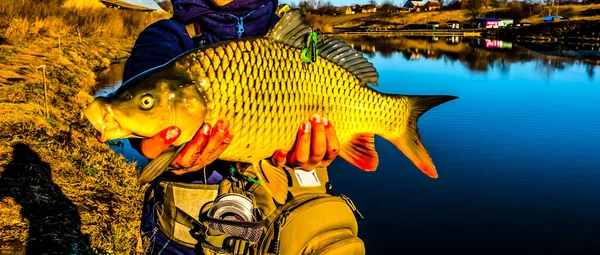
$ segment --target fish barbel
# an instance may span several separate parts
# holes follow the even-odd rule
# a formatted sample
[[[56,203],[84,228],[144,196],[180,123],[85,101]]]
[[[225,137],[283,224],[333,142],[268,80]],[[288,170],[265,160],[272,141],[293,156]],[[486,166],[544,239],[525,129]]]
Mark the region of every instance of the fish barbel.
[[[437,171],[418,134],[417,119],[429,109],[457,97],[451,96],[412,96],[381,93],[369,87],[377,85],[378,74],[372,64],[358,52],[340,40],[326,36],[317,36],[316,50],[318,57],[306,63],[302,56],[302,51],[312,30],[302,23],[300,10],[287,12],[267,35],[224,42],[186,52],[164,65],[148,70],[127,81],[116,91],[107,97],[98,97],[85,109],[84,114],[99,132],[101,141],[135,137],[151,137],[170,125],[181,128],[181,134],[174,144],[179,150],[172,149],[153,160],[142,172],[139,180],[143,183],[150,181],[163,172],[204,123],[214,124],[220,119],[228,120],[233,138],[226,150],[217,157],[221,160],[250,163],[260,169],[255,172],[278,202],[284,201],[287,194],[287,177],[280,169],[261,162],[279,149],[292,147],[296,138],[298,125],[314,114],[320,114],[334,124],[341,148],[339,156],[355,166],[367,171],[374,171],[378,164],[378,155],[374,147],[374,134],[391,142],[409,158],[419,169],[432,178],[437,178]]]

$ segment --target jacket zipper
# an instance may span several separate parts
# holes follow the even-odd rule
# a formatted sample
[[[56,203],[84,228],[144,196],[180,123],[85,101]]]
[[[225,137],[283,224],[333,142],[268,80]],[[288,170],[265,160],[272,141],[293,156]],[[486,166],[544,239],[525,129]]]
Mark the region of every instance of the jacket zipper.
[[[242,39],[243,32],[245,31],[243,22],[245,18],[249,17],[252,13],[256,11],[257,10],[253,10],[241,17],[231,14],[227,14],[237,20],[237,31],[238,39]],[[263,5],[258,9],[265,7],[265,5]]]

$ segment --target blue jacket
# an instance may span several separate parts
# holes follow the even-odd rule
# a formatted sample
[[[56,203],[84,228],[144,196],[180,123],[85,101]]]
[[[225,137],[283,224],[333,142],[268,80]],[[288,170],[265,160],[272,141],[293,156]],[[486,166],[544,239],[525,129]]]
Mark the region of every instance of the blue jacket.
[[[144,71],[167,62],[177,56],[198,46],[186,31],[185,26],[192,23],[198,23],[206,42],[210,44],[226,40],[238,39],[242,37],[263,35],[279,20],[275,12],[278,0],[236,0],[222,7],[217,7],[209,0],[172,0],[174,11],[172,19],[161,20],[151,25],[141,32],[132,49],[131,55],[126,62],[123,77],[123,82]]]
[[[222,7],[215,6],[211,0],[172,0],[174,14],[172,18],[159,21],[151,25],[141,32],[134,45],[130,56],[127,60],[124,68],[123,81],[127,81],[138,74],[156,66],[164,64],[186,51],[199,47],[199,42],[204,41],[208,44],[250,36],[264,35],[279,19],[275,12],[278,4],[278,0],[236,0]],[[143,210],[141,227],[142,233],[150,238],[152,243],[148,254],[194,254],[193,250],[171,241],[157,228],[152,211],[153,206],[152,202],[145,202]],[[224,172],[228,169],[229,163],[217,161],[207,166],[208,184],[219,183],[223,178]],[[191,183],[199,183],[203,180],[202,171],[178,176],[167,173],[158,178]],[[199,23],[202,33],[202,37],[192,39],[184,27],[192,23]],[[129,139],[135,149],[139,150],[140,139]],[[149,187],[148,192],[153,187]]]

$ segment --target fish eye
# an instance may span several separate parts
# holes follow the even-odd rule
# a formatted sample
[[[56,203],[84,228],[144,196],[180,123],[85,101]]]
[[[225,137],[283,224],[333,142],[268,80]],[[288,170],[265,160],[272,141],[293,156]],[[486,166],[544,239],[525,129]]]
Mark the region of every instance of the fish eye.
[[[155,99],[150,95],[145,95],[141,97],[140,103],[140,107],[145,110],[149,110],[150,109],[154,106],[154,103]]]

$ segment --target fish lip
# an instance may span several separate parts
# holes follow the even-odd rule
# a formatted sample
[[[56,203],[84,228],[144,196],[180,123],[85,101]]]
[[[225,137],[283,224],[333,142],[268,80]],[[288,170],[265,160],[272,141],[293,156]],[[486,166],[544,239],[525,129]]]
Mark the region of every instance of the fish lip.
[[[97,130],[96,137],[100,142],[104,143],[111,140],[117,140],[131,138],[138,138],[143,139],[147,137],[137,135],[127,130],[122,129],[119,125],[119,127],[114,127],[110,129],[102,131]]]
[[[111,129],[106,129],[106,127],[102,127],[102,131],[97,129],[96,137],[99,141],[103,143],[108,141],[111,140],[116,140],[128,138],[137,137],[138,136],[131,134],[133,133],[129,131],[122,128],[118,122],[114,122],[118,124],[117,125],[110,128]]]
[[[120,122],[115,118],[115,114],[109,104],[105,103],[102,98],[98,98],[83,110],[84,116],[89,120],[91,125],[96,131],[95,135],[98,141],[103,143],[112,140],[116,140],[131,137],[138,137],[134,135],[133,136],[131,131],[124,129]]]

